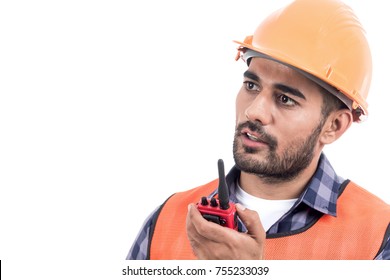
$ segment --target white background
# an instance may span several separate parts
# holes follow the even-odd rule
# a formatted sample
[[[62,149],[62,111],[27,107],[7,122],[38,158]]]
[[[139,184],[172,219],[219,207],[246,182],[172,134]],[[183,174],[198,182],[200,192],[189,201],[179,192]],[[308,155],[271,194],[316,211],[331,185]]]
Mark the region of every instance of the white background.
[[[3,274],[12,279],[68,279],[75,271],[86,279],[107,279],[112,272],[107,272],[101,262],[120,262],[124,259],[146,216],[172,193],[204,184],[217,176],[217,158],[224,158],[227,172],[233,164],[232,153],[236,94],[241,85],[244,62],[234,62],[237,47],[231,40],[240,40],[252,33],[263,18],[290,1],[231,1],[221,0],[173,1],[101,1],[2,1],[0,7],[0,257],[3,261]],[[374,68],[372,86],[368,100],[370,116],[365,123],[355,125],[336,143],[326,148],[326,153],[339,175],[353,180],[390,203],[390,188],[387,180],[390,152],[388,148],[388,67],[390,60],[388,34],[389,18],[384,1],[349,1],[364,26],[372,49]]]

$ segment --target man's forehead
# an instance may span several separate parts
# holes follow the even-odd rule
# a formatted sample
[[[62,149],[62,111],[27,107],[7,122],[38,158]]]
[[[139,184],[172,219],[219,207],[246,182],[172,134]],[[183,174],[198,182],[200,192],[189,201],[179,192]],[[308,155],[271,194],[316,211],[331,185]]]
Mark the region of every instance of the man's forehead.
[[[250,61],[246,73],[253,76],[255,75],[261,79],[263,75],[272,75],[276,82],[279,81],[287,81],[285,80],[294,81],[292,80],[298,81],[307,85],[312,85],[318,88],[318,84],[309,79],[304,75],[300,72],[290,67],[276,61],[265,58],[259,57],[253,57]]]

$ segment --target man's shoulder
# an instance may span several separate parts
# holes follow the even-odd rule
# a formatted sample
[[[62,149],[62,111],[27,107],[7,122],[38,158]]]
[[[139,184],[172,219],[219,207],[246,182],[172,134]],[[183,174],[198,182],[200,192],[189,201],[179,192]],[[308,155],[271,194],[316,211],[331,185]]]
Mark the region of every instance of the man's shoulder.
[[[341,195],[341,198],[347,195],[355,207],[361,209],[367,209],[379,211],[387,213],[390,217],[390,205],[382,199],[373,193],[368,191],[368,190],[356,183],[352,181],[348,181],[345,189]]]

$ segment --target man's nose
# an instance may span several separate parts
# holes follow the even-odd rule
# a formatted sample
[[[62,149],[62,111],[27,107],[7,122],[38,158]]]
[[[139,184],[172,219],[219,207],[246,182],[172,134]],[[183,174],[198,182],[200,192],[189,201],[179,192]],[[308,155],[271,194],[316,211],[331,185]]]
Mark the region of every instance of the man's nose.
[[[266,96],[266,94],[262,92],[260,92],[247,108],[245,111],[245,116],[248,120],[252,121],[259,122],[263,125],[268,125],[272,120],[272,109],[270,97]]]

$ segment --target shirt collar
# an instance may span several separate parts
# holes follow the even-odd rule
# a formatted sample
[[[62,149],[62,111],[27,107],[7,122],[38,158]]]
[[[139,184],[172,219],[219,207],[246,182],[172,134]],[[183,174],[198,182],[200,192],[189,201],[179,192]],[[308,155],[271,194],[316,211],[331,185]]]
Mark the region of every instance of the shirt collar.
[[[301,203],[304,203],[310,207],[320,212],[334,216],[336,216],[336,203],[341,185],[344,181],[344,179],[338,176],[325,155],[321,154],[317,169],[307,185],[304,191],[299,198],[294,207]],[[235,165],[229,172],[226,177],[227,185],[229,186],[230,200],[235,203],[239,202],[235,194],[236,193],[237,181],[240,175],[240,171]],[[217,191],[216,189],[210,196],[216,195]]]
[[[336,204],[340,189],[341,185],[344,181],[343,177],[338,176],[331,165],[329,161],[324,154],[321,154],[318,166],[316,171],[307,185],[306,189],[302,194],[299,200],[300,200],[309,206],[325,214],[336,216]]]

